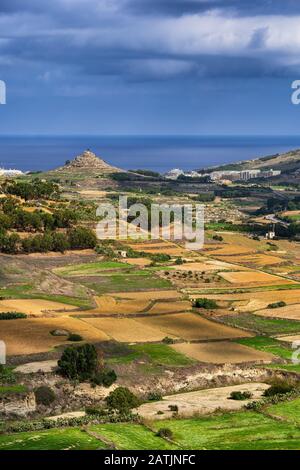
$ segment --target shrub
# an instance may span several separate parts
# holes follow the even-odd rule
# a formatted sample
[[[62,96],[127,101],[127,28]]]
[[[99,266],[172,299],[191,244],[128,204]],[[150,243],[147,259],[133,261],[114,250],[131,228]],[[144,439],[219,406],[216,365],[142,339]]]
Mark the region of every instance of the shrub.
[[[78,342],[83,341],[83,338],[78,334],[70,333],[68,337],[68,341],[74,342]]]
[[[134,408],[138,407],[140,405],[140,401],[130,390],[125,387],[119,387],[112,391],[106,399],[106,402],[109,408],[116,410],[120,412],[127,412]]]
[[[110,369],[103,369],[95,374],[91,380],[92,384],[95,385],[100,385],[108,388],[109,387],[117,380],[117,376],[114,370]]]
[[[173,431],[168,428],[160,428],[156,434],[157,436],[165,439],[169,439],[172,440],[173,438]]]
[[[46,386],[41,386],[35,390],[35,395],[37,404],[48,406],[55,401],[56,397],[54,391],[50,388]]]
[[[84,381],[93,378],[98,369],[98,357],[96,349],[94,345],[87,344],[75,347],[73,346],[66,348],[63,353],[60,360],[58,361],[59,373],[64,376],[70,379],[75,379],[80,381]]]
[[[235,400],[241,401],[250,399],[252,398],[252,394],[250,392],[233,391],[230,395],[230,399]]]
[[[271,386],[271,387],[266,390],[265,389],[264,396],[267,397],[272,397],[276,395],[283,395],[291,392],[295,389],[295,385],[289,382],[281,381],[275,381]]]
[[[4,313],[0,313],[0,320],[8,320],[19,319],[23,319],[27,318],[27,315],[22,313],[14,312],[6,312]]]
[[[161,341],[165,344],[174,344],[174,340],[173,339],[169,337],[166,337]]]
[[[272,309],[284,307],[288,304],[285,303],[287,302],[281,301],[273,303],[272,303],[268,305],[268,308]]]
[[[150,392],[148,395],[148,400],[151,401],[158,401],[162,400],[162,394],[159,392],[157,392],[153,391],[155,392]]]
[[[16,382],[16,378],[12,368],[0,364],[0,384],[12,384]]]
[[[182,257],[181,259],[180,257],[175,260],[175,265],[182,265],[183,263]]]
[[[216,300],[204,298],[198,298],[200,299],[196,299],[193,304],[193,307],[198,308],[211,309],[215,309],[219,307],[215,301]]]
[[[168,407],[170,411],[175,412],[173,413],[178,413],[179,409],[177,405],[169,405]]]

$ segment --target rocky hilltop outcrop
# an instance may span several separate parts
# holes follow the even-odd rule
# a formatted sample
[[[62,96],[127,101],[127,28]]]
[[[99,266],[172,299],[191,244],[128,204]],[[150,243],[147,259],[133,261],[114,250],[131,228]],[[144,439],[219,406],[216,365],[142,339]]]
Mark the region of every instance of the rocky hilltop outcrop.
[[[89,150],[83,151],[83,153],[72,160],[67,162],[64,166],[59,168],[55,171],[87,171],[94,171],[98,174],[102,174],[105,175],[114,173],[118,172],[122,172],[122,170],[116,167],[114,167],[109,164],[102,159],[98,157],[92,152]]]

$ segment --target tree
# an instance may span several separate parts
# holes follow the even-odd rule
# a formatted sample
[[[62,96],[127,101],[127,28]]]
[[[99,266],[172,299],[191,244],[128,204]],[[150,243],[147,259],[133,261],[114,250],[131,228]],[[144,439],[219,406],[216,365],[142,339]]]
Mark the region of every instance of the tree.
[[[109,408],[116,410],[120,412],[127,412],[134,408],[136,408],[140,405],[140,401],[128,388],[124,387],[119,387],[112,391],[106,399],[106,402]]]
[[[52,234],[52,247],[53,251],[63,253],[70,248],[70,244],[66,235],[62,233],[56,232]]]
[[[60,374],[70,379],[82,381],[89,380],[96,374],[99,365],[97,352],[95,346],[90,344],[86,344],[81,346],[75,347],[76,346],[67,347],[64,351],[58,363],[59,370]]]
[[[90,248],[94,249],[97,244],[97,238],[94,232],[91,230],[87,228],[83,227],[77,227],[75,228],[70,230],[69,235],[69,241],[71,249],[86,249]]]

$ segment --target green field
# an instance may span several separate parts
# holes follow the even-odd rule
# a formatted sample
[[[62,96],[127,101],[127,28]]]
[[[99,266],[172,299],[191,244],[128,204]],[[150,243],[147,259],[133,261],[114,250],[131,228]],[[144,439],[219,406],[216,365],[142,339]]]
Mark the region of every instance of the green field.
[[[109,276],[97,276],[97,282],[90,282],[87,280],[81,281],[81,283],[88,287],[92,289],[99,294],[103,294],[111,292],[134,291],[140,290],[169,288],[173,285],[167,280],[163,279],[154,276],[154,274],[146,272],[144,272],[137,274],[133,273],[131,274],[127,273],[121,274],[113,274]]]
[[[91,436],[83,430],[75,428],[58,429],[6,435],[0,435],[0,450],[51,450],[55,449],[82,450],[103,449],[107,447],[102,441],[112,443],[120,450],[170,450],[174,449],[197,450],[300,450],[300,399],[268,407],[265,412],[273,416],[250,411],[219,414],[188,419],[179,419],[156,421],[152,423],[153,431],[140,424],[122,423],[112,424],[90,425],[88,429],[95,436]],[[157,436],[155,432],[162,428],[169,428],[173,434],[173,444]],[[282,421],[273,418],[272,416],[281,417]]]
[[[151,450],[165,450],[176,449],[177,445],[173,445],[161,438],[156,436],[153,432],[141,425],[135,424],[105,424],[103,425],[99,425],[91,426],[90,429],[103,436],[110,441],[114,442],[114,443],[119,450],[144,450],[142,449]]]
[[[279,422],[273,419],[254,412],[239,412],[237,413],[228,413],[200,418],[181,420],[168,420],[155,423],[155,428],[166,427],[172,430],[174,436],[174,440],[179,443],[182,448],[186,450],[198,449],[217,450],[261,450],[300,449],[300,430],[291,423]]]
[[[45,431],[10,434],[11,435],[0,435],[0,450],[91,450],[104,449],[106,448],[105,444],[90,436],[82,430],[74,428],[69,428],[65,429],[53,429]]]
[[[27,390],[26,386],[19,384],[13,384],[15,385],[10,385],[4,386],[0,385],[0,395],[3,395],[21,393],[26,392]]]
[[[281,342],[275,339],[262,336],[258,336],[251,338],[246,338],[238,340],[236,342],[243,345],[268,353],[270,353],[274,355],[287,360],[291,360],[292,350],[287,346],[286,346]]]
[[[179,353],[167,345],[165,344],[150,344],[146,343],[144,344],[139,344],[133,345],[128,347],[128,353],[124,355],[113,358],[108,360],[111,364],[124,364],[129,363],[135,360],[145,359],[152,363],[156,365],[172,366],[177,367],[188,366],[193,364],[196,362],[189,358]]]
[[[282,417],[280,418],[286,419],[289,421],[293,422],[298,425],[300,424],[300,398],[298,398],[298,399],[277,404],[278,405],[269,406],[265,412],[269,413],[273,416]]]
[[[248,313],[241,313],[237,315],[231,315],[220,317],[223,322],[231,326],[240,327],[248,329],[264,335],[290,334],[300,332],[300,321],[287,320],[283,319],[268,318]]]

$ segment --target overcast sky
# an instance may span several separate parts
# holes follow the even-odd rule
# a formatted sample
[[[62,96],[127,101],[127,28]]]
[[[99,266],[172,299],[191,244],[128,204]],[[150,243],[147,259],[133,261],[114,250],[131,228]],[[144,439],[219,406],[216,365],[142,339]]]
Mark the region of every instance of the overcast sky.
[[[7,105],[0,107],[0,134],[261,134],[300,134],[300,108],[291,104],[291,82],[300,78],[300,0],[56,0],[0,0],[0,78],[7,83]]]

